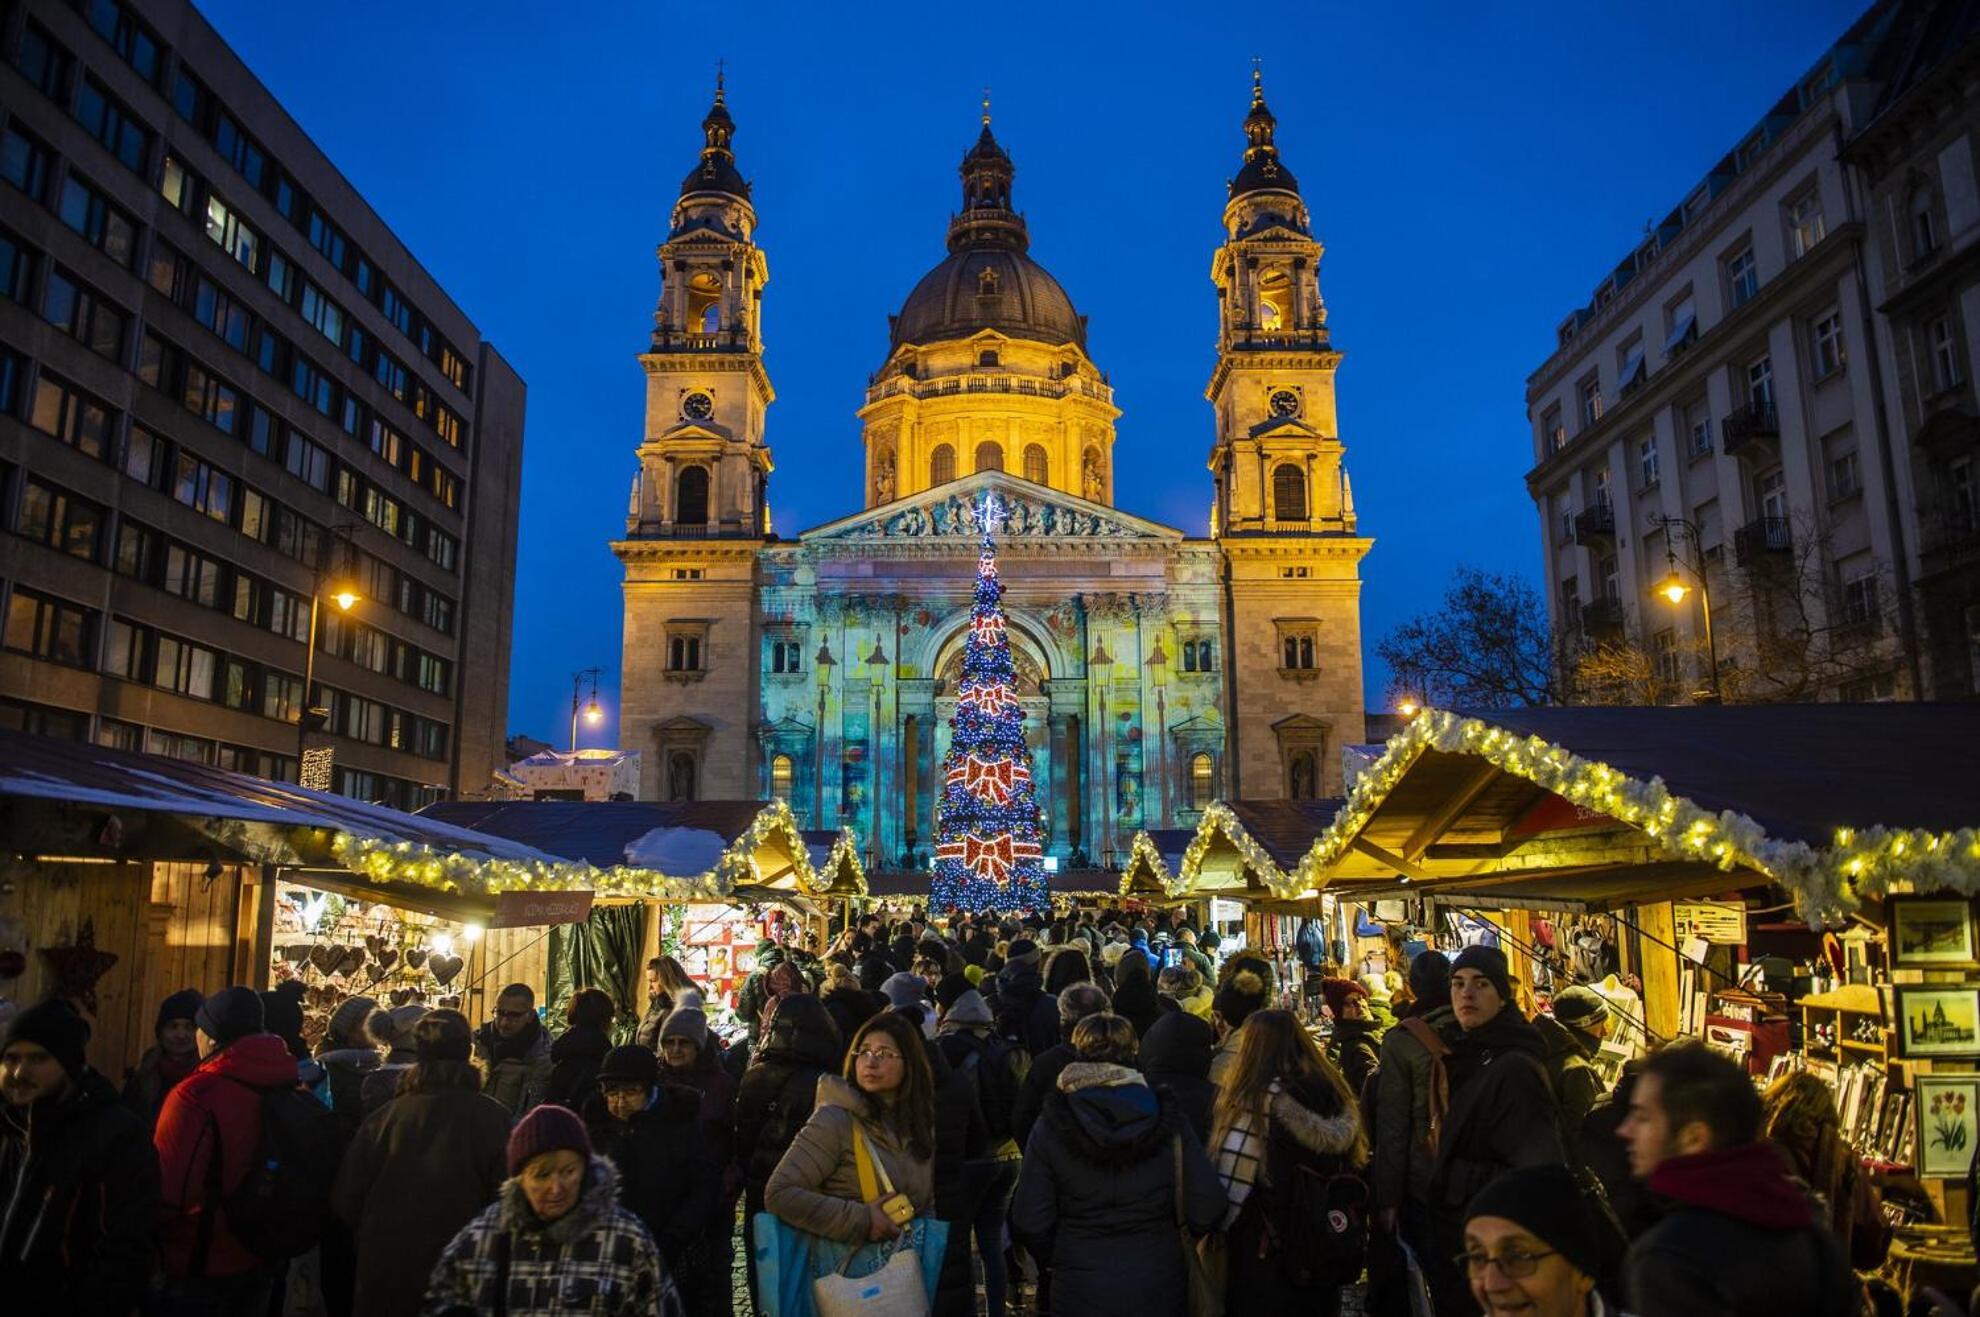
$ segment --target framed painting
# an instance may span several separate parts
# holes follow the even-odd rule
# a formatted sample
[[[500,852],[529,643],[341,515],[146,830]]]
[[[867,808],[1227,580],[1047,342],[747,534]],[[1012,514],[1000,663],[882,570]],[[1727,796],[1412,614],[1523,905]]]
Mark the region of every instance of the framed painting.
[[[1950,1058],[1980,1056],[1980,984],[1957,984],[1949,985],[1899,985],[1893,990],[1898,1056],[1905,1059]]]
[[[1973,902],[1965,899],[1899,895],[1887,898],[1886,925],[1892,965],[1897,968],[1980,968],[1980,936],[1976,932]]]
[[[1964,1178],[1973,1159],[1976,1120],[1980,1120],[1980,1074],[1919,1075],[1915,1082],[1915,1106],[1917,1121],[1918,1174],[1925,1178]]]

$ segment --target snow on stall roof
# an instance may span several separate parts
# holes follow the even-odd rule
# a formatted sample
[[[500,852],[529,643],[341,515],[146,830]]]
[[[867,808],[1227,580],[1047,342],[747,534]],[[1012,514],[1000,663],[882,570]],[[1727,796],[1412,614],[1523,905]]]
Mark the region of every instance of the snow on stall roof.
[[[704,828],[686,827],[662,827],[650,830],[627,844],[624,852],[627,863],[636,867],[652,869],[670,876],[697,876],[714,868],[730,844],[721,834]]]

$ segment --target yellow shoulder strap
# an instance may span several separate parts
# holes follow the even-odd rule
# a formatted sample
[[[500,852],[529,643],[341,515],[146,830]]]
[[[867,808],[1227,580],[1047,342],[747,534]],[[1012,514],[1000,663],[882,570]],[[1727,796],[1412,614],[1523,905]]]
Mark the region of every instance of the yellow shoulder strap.
[[[863,1202],[871,1203],[881,1197],[876,1174],[875,1161],[863,1132],[861,1124],[855,1119],[852,1132],[853,1148],[860,1195]]]

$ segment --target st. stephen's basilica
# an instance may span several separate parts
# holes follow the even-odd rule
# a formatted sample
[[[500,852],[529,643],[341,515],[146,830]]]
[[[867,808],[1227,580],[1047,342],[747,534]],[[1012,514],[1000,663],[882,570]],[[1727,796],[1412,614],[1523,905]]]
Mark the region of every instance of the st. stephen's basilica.
[[[948,222],[947,255],[908,292],[864,392],[864,508],[786,539],[768,531],[772,385],[759,328],[769,271],[749,190],[731,146],[736,127],[719,88],[659,255],[663,283],[645,367],[646,417],[624,537],[612,544],[626,571],[620,746],[644,752],[644,795],[661,800],[783,798],[808,828],[850,827],[888,868],[926,856],[978,556],[976,509],[993,493],[1001,509],[1000,564],[1049,854],[1074,867],[1117,859],[1137,828],[1191,827],[1210,800],[1324,797],[1341,791],[1340,747],[1363,737],[1357,566],[1372,542],[1359,536],[1336,418],[1333,348],[1318,279],[1322,250],[1255,80],[1241,163],[1229,185],[1210,273],[1218,291],[1219,351],[1209,366],[1208,539],[1141,518],[1114,505],[1117,407],[1105,372],[1087,353],[1087,323],[1060,282],[1029,256],[1026,223],[1013,204],[1014,163],[988,122],[961,162],[962,207]]]

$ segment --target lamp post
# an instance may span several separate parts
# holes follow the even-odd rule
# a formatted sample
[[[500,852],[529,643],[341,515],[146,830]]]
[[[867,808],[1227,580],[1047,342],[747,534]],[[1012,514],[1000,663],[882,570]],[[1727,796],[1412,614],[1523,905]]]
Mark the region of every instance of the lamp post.
[[[315,660],[319,637],[319,624],[327,579],[333,585],[327,595],[342,613],[347,613],[364,598],[356,583],[352,538],[359,525],[354,522],[343,522],[333,527],[332,533],[341,551],[339,564],[334,574],[319,566],[313,578],[305,657],[303,708],[299,711],[297,780],[300,785],[309,785],[304,770],[310,733],[328,721],[328,708],[319,709],[314,702]],[[318,789],[329,790],[327,780]]]
[[[869,726],[869,756],[871,780],[869,823],[869,850],[871,866],[877,869],[880,863],[881,849],[879,812],[882,795],[881,759],[884,675],[889,658],[876,632],[872,649],[863,661],[869,666],[873,698],[873,711]]]
[[[1670,541],[1675,532],[1687,535],[1699,557],[1689,565],[1697,579],[1703,617],[1703,631],[1707,647],[1711,703],[1722,703],[1722,690],[1713,628],[1708,576],[1703,558],[1697,526],[1687,519],[1661,516],[1656,519],[1666,534],[1666,551],[1669,574],[1655,589],[1674,607],[1681,605],[1691,590],[1679,569],[1679,561]]]
[[[598,680],[603,668],[593,667],[575,673],[573,679],[573,692],[571,704],[571,721],[570,744],[571,753],[575,756],[578,746],[580,712],[586,724],[595,725],[602,720],[603,712],[597,697]],[[590,699],[581,706],[580,701],[582,688],[587,680],[590,684]]]
[[[1088,661],[1088,670],[1096,673],[1095,688],[1099,718],[1098,735],[1098,755],[1101,771],[1100,803],[1101,807],[1100,857],[1103,864],[1111,857],[1113,801],[1114,786],[1112,765],[1108,758],[1108,719],[1106,682],[1114,660],[1105,648],[1103,640],[1097,639]]]
[[[818,676],[818,706],[814,742],[814,796],[813,827],[825,828],[823,805],[823,768],[825,752],[825,735],[827,699],[831,670],[837,664],[827,641],[822,639],[814,661]]]

